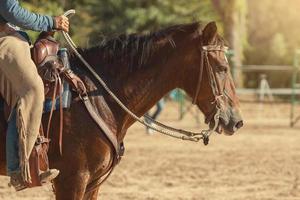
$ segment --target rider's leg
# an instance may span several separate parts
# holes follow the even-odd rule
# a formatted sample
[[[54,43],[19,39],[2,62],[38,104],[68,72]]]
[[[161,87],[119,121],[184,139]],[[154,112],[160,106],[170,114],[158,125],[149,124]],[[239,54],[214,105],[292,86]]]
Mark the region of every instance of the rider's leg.
[[[7,171],[7,175],[11,177],[11,179],[10,184],[14,186],[15,187],[17,191],[24,189],[27,187],[22,180],[19,163],[19,150],[18,145],[19,141],[19,137],[16,124],[16,113],[15,109],[14,109],[11,114],[8,124],[6,138],[6,155]]]
[[[5,100],[12,107],[16,107],[17,128],[19,137],[19,142],[20,170],[25,181],[30,181],[29,164],[28,160],[39,132],[43,107],[44,97],[44,92],[43,83],[38,73],[35,65],[31,59],[29,43],[18,34],[16,32],[15,34],[0,36],[0,91]]]
[[[149,114],[149,112],[147,112],[148,117],[149,115],[152,119],[156,120],[159,115],[161,112],[164,106],[164,99],[162,98],[158,103],[157,101],[156,108],[155,112],[152,115],[151,117]],[[148,134],[152,134],[154,132],[151,129],[147,128],[147,132]],[[147,119],[145,119],[148,124],[151,124],[151,121],[146,118]]]
[[[20,169],[24,180],[30,182],[29,157],[39,132],[39,128],[41,120],[44,98],[43,83],[37,72],[35,65],[31,59],[30,48],[26,40],[16,33],[12,35],[8,35],[0,38],[0,67],[2,79],[4,83],[0,84],[2,87],[1,91],[8,104],[12,107],[16,107],[17,128],[19,136],[19,145]]]
[[[19,138],[17,129],[16,124],[16,113],[14,109],[9,120],[8,125],[6,139],[6,148],[7,168],[7,173],[10,177],[12,173],[14,173],[20,171],[19,164],[19,158],[18,151],[19,153],[18,144],[18,140]]]
[[[19,136],[16,124],[16,113],[15,109],[14,109],[11,114],[8,124],[6,138],[6,151],[7,175],[12,177],[10,178],[15,180],[11,180],[11,185],[13,185],[18,191],[26,188],[27,187],[22,180],[20,171],[19,160],[19,150],[18,146],[19,140]],[[46,172],[45,172],[40,175],[41,181],[42,182],[46,182],[50,181],[55,178],[58,174],[58,171],[54,170],[50,170]]]
[[[162,98],[158,103],[157,101],[156,108],[156,109],[152,116],[152,117],[155,121],[161,112],[164,106],[164,99]]]

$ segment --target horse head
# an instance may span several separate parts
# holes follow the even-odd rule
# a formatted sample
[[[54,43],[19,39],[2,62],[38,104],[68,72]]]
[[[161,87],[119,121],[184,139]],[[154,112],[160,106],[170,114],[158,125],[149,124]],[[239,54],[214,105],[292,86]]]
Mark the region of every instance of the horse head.
[[[216,23],[212,22],[203,29],[200,24],[196,23],[177,25],[144,35],[130,34],[132,35],[121,35],[115,38],[105,40],[98,46],[83,51],[83,56],[89,61],[92,66],[100,66],[95,68],[98,74],[102,75],[116,95],[122,99],[124,104],[140,117],[148,110],[164,95],[175,88],[182,88],[193,100],[194,104],[196,104],[206,117],[206,123],[209,123],[210,127],[220,133],[224,130],[226,134],[232,134],[244,125],[239,110],[239,102],[235,90],[234,83],[231,77],[230,68],[225,55],[226,48],[224,44],[224,40],[218,35]],[[125,125],[120,125],[126,129],[132,125],[135,120],[129,116],[126,112],[117,110],[116,115],[123,119]]]
[[[208,123],[211,128],[215,127],[215,129],[219,134],[224,130],[225,134],[231,135],[236,131],[243,126],[243,121],[240,113],[238,96],[236,95],[235,86],[230,71],[230,67],[225,54],[227,49],[224,45],[224,40],[218,35],[216,23],[211,22],[203,29],[196,29],[186,42],[189,42],[188,48],[190,49],[187,54],[184,54],[185,60],[189,60],[189,65],[184,68],[184,79],[182,87],[193,99],[194,104],[196,104],[206,117],[206,123]]]

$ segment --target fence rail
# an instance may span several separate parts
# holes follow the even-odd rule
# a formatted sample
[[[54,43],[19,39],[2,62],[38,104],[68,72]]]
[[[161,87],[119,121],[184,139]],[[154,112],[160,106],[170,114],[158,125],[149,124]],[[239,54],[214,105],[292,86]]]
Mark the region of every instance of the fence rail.
[[[290,88],[273,88],[269,90],[272,95],[291,95],[295,94],[296,95],[300,95],[300,89],[296,89],[294,90]],[[240,88],[236,90],[239,95],[257,95],[261,94],[261,90],[259,88],[257,89],[252,89]]]
[[[295,66],[285,65],[244,65],[236,68],[238,70],[240,70],[244,72],[257,71],[291,71],[295,70]]]

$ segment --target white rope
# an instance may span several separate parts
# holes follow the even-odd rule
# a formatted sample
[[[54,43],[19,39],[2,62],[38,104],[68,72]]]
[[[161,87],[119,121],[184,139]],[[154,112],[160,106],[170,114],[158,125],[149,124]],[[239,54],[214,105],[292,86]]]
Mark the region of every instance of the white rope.
[[[153,125],[149,124],[143,119],[140,118],[126,107],[119,99],[109,88],[99,75],[98,75],[90,65],[82,56],[77,50],[77,47],[72,40],[69,34],[63,31],[62,32],[62,33],[70,48],[97,80],[108,93],[118,104],[121,108],[125,111],[133,118],[137,121],[150,129],[161,133],[165,135],[179,139],[192,141],[197,142],[198,142],[202,139],[207,141],[204,141],[205,144],[208,143],[208,139],[212,132],[214,132],[217,128],[219,120],[219,109],[218,111],[215,115],[214,117],[215,121],[215,127],[212,129],[208,130],[204,130],[199,133],[197,132],[191,132],[179,129],[176,129],[168,126],[156,121],[148,116],[143,117],[148,119],[155,124],[162,127],[166,129],[175,132],[170,132],[153,126]],[[63,14],[67,17],[68,17],[75,14],[75,10],[70,10]],[[176,132],[178,133],[173,133]],[[182,135],[177,135],[180,134]]]

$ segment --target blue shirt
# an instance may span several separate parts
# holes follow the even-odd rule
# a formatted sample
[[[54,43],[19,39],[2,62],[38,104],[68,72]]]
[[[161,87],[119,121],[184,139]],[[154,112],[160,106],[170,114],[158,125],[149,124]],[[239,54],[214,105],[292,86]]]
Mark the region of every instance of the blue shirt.
[[[8,22],[11,24],[15,25],[24,29],[38,31],[48,31],[52,30],[54,25],[54,21],[52,17],[50,16],[42,15],[34,13],[31,12],[27,10],[20,6],[18,0],[0,0],[1,1],[0,6],[0,23],[4,23]]]

